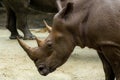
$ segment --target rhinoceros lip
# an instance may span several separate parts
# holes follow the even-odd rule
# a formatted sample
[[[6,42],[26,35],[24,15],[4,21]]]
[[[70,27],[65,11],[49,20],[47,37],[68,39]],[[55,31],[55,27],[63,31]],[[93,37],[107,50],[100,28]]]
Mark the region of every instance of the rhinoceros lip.
[[[41,75],[46,76],[50,73],[45,73],[41,71],[42,72],[39,72]]]
[[[44,76],[46,76],[50,73],[48,69],[44,69],[41,71],[39,71],[40,74]]]
[[[44,76],[46,76],[50,73],[56,70],[56,68],[52,69],[54,68],[45,68],[41,71],[39,71],[40,74]]]

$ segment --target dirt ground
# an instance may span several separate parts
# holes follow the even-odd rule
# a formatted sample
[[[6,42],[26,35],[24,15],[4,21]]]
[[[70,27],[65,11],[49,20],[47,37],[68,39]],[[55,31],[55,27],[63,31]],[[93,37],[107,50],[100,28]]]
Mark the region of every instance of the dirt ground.
[[[4,29],[0,29],[0,80],[104,80],[104,73],[103,71],[101,62],[98,57],[95,50],[89,49],[87,48],[83,49],[79,48],[81,47],[76,47],[71,56],[68,60],[64,65],[60,67],[54,72],[45,77],[40,75],[37,70],[34,64],[29,58],[27,55],[19,45],[17,41],[15,40],[11,40],[8,38],[10,34],[8,30]],[[32,33],[41,38],[43,39],[48,35],[47,31],[46,33],[38,33],[38,30],[34,30],[36,29],[32,30],[31,29]],[[26,40],[25,42],[30,45],[34,47],[34,46],[38,46],[37,45],[35,41],[36,40]]]

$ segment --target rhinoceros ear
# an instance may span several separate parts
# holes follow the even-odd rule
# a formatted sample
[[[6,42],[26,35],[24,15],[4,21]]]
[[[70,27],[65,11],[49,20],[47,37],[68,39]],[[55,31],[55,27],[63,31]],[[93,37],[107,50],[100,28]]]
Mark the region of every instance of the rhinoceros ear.
[[[62,18],[66,19],[70,16],[69,15],[73,10],[73,3],[72,2],[68,2],[66,6],[59,12],[59,16]]]
[[[57,0],[56,3],[57,3],[58,11],[60,11],[62,9],[61,0]]]

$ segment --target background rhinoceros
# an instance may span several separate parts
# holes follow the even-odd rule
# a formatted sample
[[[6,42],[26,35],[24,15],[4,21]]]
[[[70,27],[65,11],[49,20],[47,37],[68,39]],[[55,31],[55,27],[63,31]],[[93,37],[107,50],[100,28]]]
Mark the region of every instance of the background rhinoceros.
[[[17,28],[21,30],[22,31],[24,35],[24,39],[34,39],[34,35],[32,35],[32,34],[29,30],[29,29],[27,21],[27,15],[32,11],[30,10],[34,10],[52,13],[56,13],[62,6],[59,5],[58,7],[57,4],[63,4],[63,7],[66,0],[50,0],[52,1],[46,0],[1,0],[2,4],[4,4],[5,9],[6,7],[7,13],[7,24],[6,26],[7,28],[11,33],[10,39],[16,39],[16,36],[20,37],[21,39],[21,37],[18,32],[17,29]]]

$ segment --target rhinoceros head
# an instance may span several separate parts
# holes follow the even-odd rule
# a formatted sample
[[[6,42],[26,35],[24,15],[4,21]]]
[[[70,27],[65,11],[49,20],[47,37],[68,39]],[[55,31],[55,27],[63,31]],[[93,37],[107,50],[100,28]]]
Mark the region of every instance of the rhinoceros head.
[[[73,50],[75,46],[74,36],[73,36],[71,32],[70,33],[66,26],[63,25],[62,20],[59,22],[59,18],[57,20],[57,16],[60,17],[61,14],[61,17],[65,16],[66,12],[65,12],[67,8],[71,5],[73,4],[68,4],[64,9],[60,11],[58,15],[56,16],[55,16],[52,29],[48,30],[50,31],[50,33],[47,38],[43,41],[42,41],[37,38],[36,37],[37,44],[38,42],[38,47],[32,48],[30,47],[21,40],[19,38],[18,41],[22,48],[26,51],[28,55],[34,62],[37,68],[41,75],[45,75],[44,76],[52,72],[57,68],[66,62],[66,61]],[[56,23],[57,22],[59,23]]]

